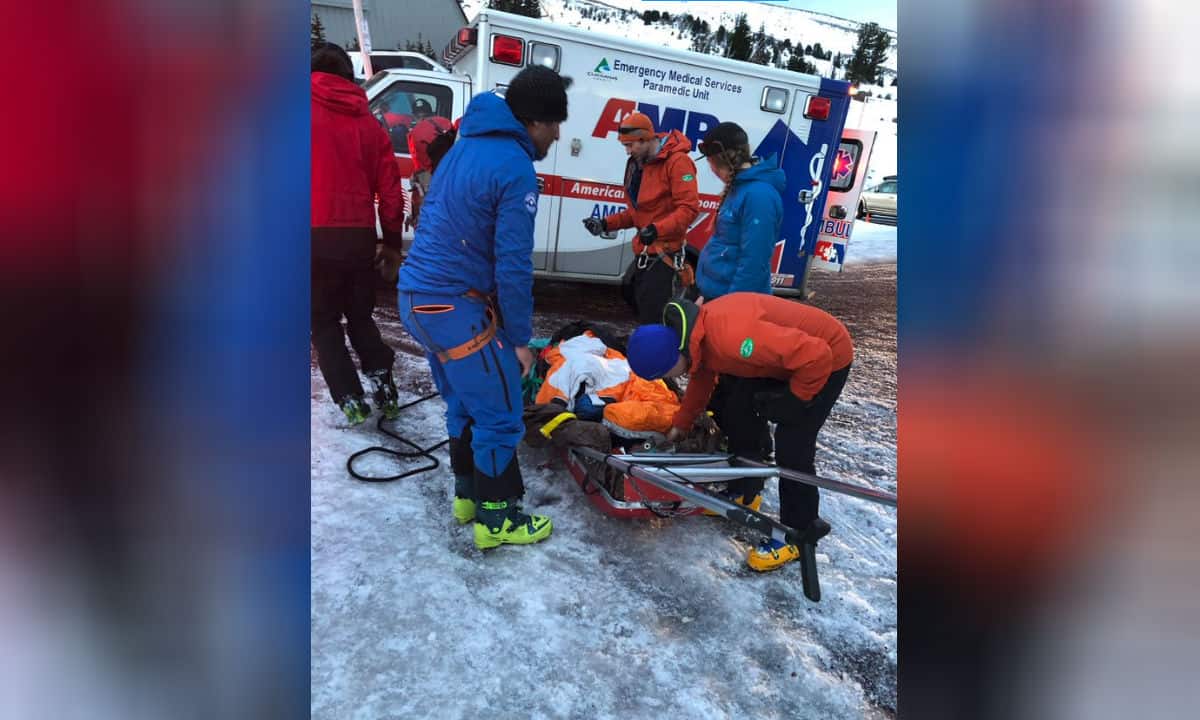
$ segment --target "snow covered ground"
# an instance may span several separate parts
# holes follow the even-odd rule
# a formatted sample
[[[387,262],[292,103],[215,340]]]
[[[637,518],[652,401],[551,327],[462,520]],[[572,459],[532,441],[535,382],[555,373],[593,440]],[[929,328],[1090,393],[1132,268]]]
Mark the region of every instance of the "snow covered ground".
[[[858,264],[880,262],[897,262],[897,226],[893,225],[870,223],[863,220],[855,220],[847,251],[846,264]]]
[[[350,430],[336,411],[315,365],[312,372],[312,718],[326,720],[426,717],[637,718],[893,718],[896,704],[896,510],[825,492],[821,510],[835,530],[818,548],[824,598],[818,605],[804,599],[796,566],[760,576],[744,566],[746,547],[757,538],[721,520],[701,517],[648,521],[615,520],[595,510],[550,452],[521,448],[529,509],[553,517],[555,534],[539,546],[480,552],[450,516],[451,481],[445,449],[437,451],[440,469],[385,485],[356,482],[345,471],[346,456],[363,447],[392,443],[370,425]],[[823,431],[817,464],[823,475],[895,491],[894,343],[882,353],[864,346],[845,393]],[[443,404],[436,398],[406,411],[397,430],[426,447],[444,439]],[[432,390],[425,361],[399,352],[396,373],[403,395],[412,399]],[[573,314],[561,297],[538,300],[539,330]],[[385,336],[395,347],[411,343],[390,307],[376,311]],[[375,456],[356,466],[361,473],[396,474],[397,461]],[[884,392],[865,375],[874,363],[885,368]],[[771,482],[763,508],[777,513],[778,495]]]

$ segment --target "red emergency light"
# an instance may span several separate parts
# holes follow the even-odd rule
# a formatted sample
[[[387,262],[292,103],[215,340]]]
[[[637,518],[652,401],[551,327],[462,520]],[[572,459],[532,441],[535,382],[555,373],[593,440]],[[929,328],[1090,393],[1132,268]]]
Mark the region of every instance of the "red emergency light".
[[[470,46],[476,44],[476,36],[477,30],[467,27],[460,29],[457,34],[456,40],[459,45]]]
[[[496,35],[492,37],[491,50],[491,60],[499,63],[521,67],[524,63],[524,41],[518,37],[502,35]]]
[[[805,108],[804,117],[815,120],[827,120],[829,116],[831,108],[831,102],[828,98],[817,96],[809,96]]]

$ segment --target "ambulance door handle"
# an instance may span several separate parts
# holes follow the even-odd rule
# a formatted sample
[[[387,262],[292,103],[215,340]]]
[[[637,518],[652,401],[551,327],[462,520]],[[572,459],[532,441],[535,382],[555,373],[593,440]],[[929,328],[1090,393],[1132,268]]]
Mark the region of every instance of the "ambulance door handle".
[[[570,148],[570,152],[572,157],[576,157],[580,154],[582,147],[582,143],[579,138],[575,138],[571,140]]]
[[[831,218],[840,220],[847,218],[847,212],[844,206],[840,205],[835,205],[829,208],[829,214]]]
[[[539,193],[544,192],[545,186],[545,179],[539,175],[536,179],[537,186]]]
[[[814,193],[810,190],[801,190],[798,195],[798,203],[806,205],[812,202],[814,198]]]

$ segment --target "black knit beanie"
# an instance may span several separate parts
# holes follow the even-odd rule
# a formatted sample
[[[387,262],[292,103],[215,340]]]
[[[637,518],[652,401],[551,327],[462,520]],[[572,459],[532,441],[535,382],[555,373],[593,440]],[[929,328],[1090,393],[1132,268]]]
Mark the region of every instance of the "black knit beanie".
[[[722,122],[707,133],[699,144],[698,148],[705,157],[712,156],[744,146],[748,146],[749,142],[747,134],[738,124],[731,122]]]
[[[505,100],[516,118],[525,123],[537,121],[554,122],[564,122],[567,118],[567,108],[568,104],[566,91],[572,83],[571,78],[561,76],[550,68],[540,65],[532,65],[519,72],[509,84],[505,94]]]
[[[336,75],[352,82],[354,81],[353,64],[347,52],[339,45],[330,42],[326,42],[312,49],[311,64],[311,72],[323,72]]]

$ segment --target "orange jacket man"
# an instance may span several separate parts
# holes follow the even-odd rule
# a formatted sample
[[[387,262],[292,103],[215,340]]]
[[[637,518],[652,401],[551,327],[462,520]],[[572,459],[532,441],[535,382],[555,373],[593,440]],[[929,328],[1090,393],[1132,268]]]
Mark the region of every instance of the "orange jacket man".
[[[676,129],[666,133],[656,133],[649,116],[635,111],[626,116],[620,124],[618,138],[628,153],[624,184],[629,207],[606,218],[592,216],[582,222],[594,236],[607,231],[635,227],[639,229],[633,240],[634,259],[626,273],[627,289],[626,298],[634,308],[640,323],[654,323],[660,319],[665,305],[677,291],[679,282],[690,285],[690,273],[680,274],[684,267],[681,254],[689,227],[699,214],[699,198],[695,164],[688,154],[691,149],[690,141]]]
[[[727,433],[765,433],[767,420],[776,422],[775,447],[777,465],[815,475],[816,440],[847,379],[855,350],[845,325],[826,312],[804,304],[761,293],[737,292],[712,300],[699,307],[687,301],[669,302],[664,315],[665,324],[644,325],[635,331],[628,344],[628,359],[633,372],[644,378],[675,377],[689,372],[689,383],[680,409],[675,414],[669,439],[676,439],[687,431],[711,399],[720,374],[750,379],[736,402],[727,402],[718,421]],[[781,522],[805,533],[813,543],[829,531],[828,523],[818,517],[819,495],[814,486],[786,481],[780,483]],[[749,566],[757,570],[771,570],[799,557],[798,547],[768,540],[748,555]],[[743,480],[739,486],[740,503],[753,507],[763,482]]]

